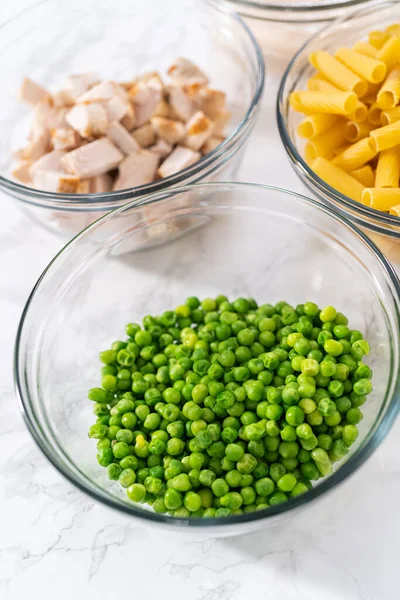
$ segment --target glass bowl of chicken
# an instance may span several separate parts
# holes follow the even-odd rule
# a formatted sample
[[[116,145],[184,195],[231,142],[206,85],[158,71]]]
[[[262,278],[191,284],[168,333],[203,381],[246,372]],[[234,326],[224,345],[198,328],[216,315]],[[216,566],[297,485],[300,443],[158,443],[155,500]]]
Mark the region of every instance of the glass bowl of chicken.
[[[34,220],[50,230],[70,237],[105,213],[146,194],[200,181],[219,181],[233,179],[242,158],[245,145],[256,119],[264,86],[264,64],[260,49],[252,34],[237,14],[212,0],[185,0],[169,3],[159,0],[115,6],[113,0],[71,0],[66,4],[58,0],[48,0],[31,7],[3,25],[0,38],[0,65],[8,74],[0,95],[2,135],[0,139],[0,189],[20,205]]]

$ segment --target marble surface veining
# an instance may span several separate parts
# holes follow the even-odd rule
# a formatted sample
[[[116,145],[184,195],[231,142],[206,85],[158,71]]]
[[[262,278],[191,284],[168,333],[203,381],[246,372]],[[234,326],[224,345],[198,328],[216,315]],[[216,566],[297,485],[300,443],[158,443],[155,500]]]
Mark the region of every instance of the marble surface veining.
[[[60,239],[32,224],[7,197],[1,196],[2,216],[0,220],[0,312],[1,316],[0,404],[0,600],[33,598],[67,600],[74,594],[87,600],[108,600],[117,596],[196,600],[393,600],[399,599],[398,575],[400,528],[400,467],[397,453],[400,449],[400,421],[395,425],[385,441],[364,466],[326,499],[314,505],[287,524],[246,536],[224,539],[200,539],[147,529],[126,517],[95,503],[61,477],[38,450],[22,422],[13,388],[12,373],[12,350],[18,321],[27,296],[40,273],[62,244]],[[291,169],[281,146],[275,123],[275,96],[281,70],[281,57],[270,70],[263,108],[239,175],[240,180],[268,183],[304,191]],[[0,18],[5,19],[31,4],[31,0],[17,0],[9,4],[2,2]]]

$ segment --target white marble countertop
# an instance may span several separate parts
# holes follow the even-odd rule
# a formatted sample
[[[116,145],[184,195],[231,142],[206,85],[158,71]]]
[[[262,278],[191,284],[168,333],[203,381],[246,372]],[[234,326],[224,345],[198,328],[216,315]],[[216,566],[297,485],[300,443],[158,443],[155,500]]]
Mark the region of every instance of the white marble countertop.
[[[40,453],[22,422],[13,388],[12,373],[12,350],[18,321],[27,296],[40,273],[62,244],[61,240],[36,226],[23,215],[9,198],[1,196],[2,216],[0,223],[0,312],[2,316],[0,353],[0,600],[15,600],[30,598],[69,600],[74,593],[87,600],[106,600],[110,598],[135,596],[183,600],[397,600],[399,596],[398,574],[400,527],[400,421],[396,424],[387,438],[366,465],[327,498],[300,515],[292,524],[246,536],[219,540],[209,539],[202,541],[147,529],[128,518],[95,503],[63,479]],[[274,104],[280,70],[279,66],[271,70],[257,132],[252,137],[239,177],[243,180],[281,185],[299,191],[305,191],[289,166],[276,130]],[[0,17],[4,19],[33,1],[17,0],[0,8]]]

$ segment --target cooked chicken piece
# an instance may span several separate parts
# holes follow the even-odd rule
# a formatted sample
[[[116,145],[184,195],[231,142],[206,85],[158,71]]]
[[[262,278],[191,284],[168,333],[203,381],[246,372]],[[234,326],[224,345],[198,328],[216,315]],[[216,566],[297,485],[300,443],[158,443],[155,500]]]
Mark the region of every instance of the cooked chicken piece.
[[[186,168],[201,158],[201,154],[199,152],[195,152],[188,148],[177,146],[169,156],[164,161],[157,172],[160,177],[167,177]]]
[[[59,108],[68,106],[72,106],[75,102],[74,98],[68,90],[61,90],[53,94],[52,98],[54,107]]]
[[[90,179],[86,179],[80,181],[76,191],[77,194],[87,194],[91,193],[91,181]]]
[[[84,93],[99,82],[99,79],[96,74],[92,73],[84,73],[86,74],[72,75],[68,76],[64,84],[64,88],[70,95],[75,100]]]
[[[104,102],[109,100],[117,95],[116,86],[112,81],[104,81],[94,86],[90,89],[82,94],[76,99],[76,103]],[[124,93],[126,93],[124,89]]]
[[[55,171],[48,171],[39,169],[39,170],[35,172],[33,179],[33,184],[36,189],[56,193],[76,193],[80,182],[79,177],[62,173]]]
[[[139,145],[143,148],[147,148],[152,145],[156,142],[156,134],[151,124],[146,124],[139,128],[134,131],[132,135]]]
[[[186,134],[181,144],[188,147],[193,150],[198,151],[212,135],[214,124],[208,117],[206,117],[202,111],[198,111],[189,121],[186,126]]]
[[[178,85],[182,86],[194,84],[206,85],[208,82],[208,78],[196,65],[187,59],[180,57],[175,60],[175,63],[168,69],[168,73],[171,77]]]
[[[34,177],[38,170],[41,170],[57,172],[65,172],[61,162],[61,158],[66,154],[65,151],[59,150],[55,150],[47,154],[46,154],[30,165],[30,176],[33,181]]]
[[[119,175],[114,185],[113,189],[116,190],[135,187],[151,183],[156,178],[156,173],[160,158],[155,154],[146,150],[141,150],[127,156],[120,164],[119,169]]]
[[[132,86],[129,92],[130,97],[134,105],[134,110],[136,118],[136,126],[139,127],[149,121],[153,115],[159,102],[162,98],[162,88],[159,82],[156,78],[152,78],[147,81],[140,81]]]
[[[53,129],[51,133],[51,139],[54,150],[72,150],[78,146],[81,138],[78,133],[69,127],[63,127],[61,128]]]
[[[128,113],[130,106],[131,108],[130,102],[125,100],[118,95],[114,95],[113,97],[106,102],[105,106],[107,113],[108,119],[110,123],[114,121],[120,121]]]
[[[27,184],[31,183],[32,180],[30,175],[30,171],[31,163],[29,162],[21,162],[12,172],[13,177],[19,181],[23,183]]]
[[[83,137],[86,138],[90,138],[98,135],[105,134],[108,124],[107,112],[103,105],[94,102],[89,104],[77,104],[67,113],[66,118],[67,123]]]
[[[151,119],[151,124],[158,136],[168,142],[169,144],[174,145],[180,141],[184,137],[186,130],[184,124],[180,122],[165,118],[161,117],[155,117]]]
[[[124,156],[112,143],[107,137],[94,141],[78,148],[64,155],[62,159],[62,163],[67,172],[74,174],[83,179],[91,178],[97,175],[101,175],[115,168],[120,163]]]
[[[106,174],[102,174],[94,177],[90,180],[90,189],[91,193],[104,193],[108,192],[112,190],[112,179],[110,175]]]
[[[187,122],[195,112],[195,108],[193,100],[188,96],[182,88],[175,84],[168,85],[169,101],[170,105],[178,119]]]
[[[19,93],[19,99],[24,102],[32,106],[37,106],[38,104],[51,101],[51,96],[49,92],[41,86],[30,79],[25,77],[20,88]]]
[[[211,136],[205,143],[201,148],[201,151],[204,156],[212,151],[222,143],[226,138],[217,136]]]
[[[36,133],[36,137],[31,140],[28,146],[18,151],[17,157],[23,160],[28,160],[32,162],[37,160],[49,151],[50,141],[50,133],[48,129],[43,129]]]
[[[126,115],[121,119],[121,123],[128,131],[132,131],[137,125],[136,121],[136,117],[134,109],[131,103],[129,102]]]
[[[152,152],[163,158],[167,157],[172,151],[173,150],[173,146],[168,143],[164,140],[159,138],[155,145],[151,146],[148,150]]]
[[[122,124],[117,121],[113,121],[108,127],[106,133],[107,137],[125,154],[129,154],[136,151],[140,151],[141,147],[132,135]]]
[[[224,133],[224,129],[227,124],[231,119],[233,114],[229,111],[225,110],[223,110],[219,116],[215,119],[212,121],[214,122],[213,133],[214,136],[222,136]]]
[[[172,113],[171,108],[166,100],[162,99],[158,102],[158,103],[154,112],[153,116],[155,117],[159,117],[172,118]]]
[[[225,110],[226,95],[223,91],[216,90],[209,88],[200,88],[197,93],[195,97],[195,102],[198,107],[204,112],[206,116],[213,120],[218,118]]]

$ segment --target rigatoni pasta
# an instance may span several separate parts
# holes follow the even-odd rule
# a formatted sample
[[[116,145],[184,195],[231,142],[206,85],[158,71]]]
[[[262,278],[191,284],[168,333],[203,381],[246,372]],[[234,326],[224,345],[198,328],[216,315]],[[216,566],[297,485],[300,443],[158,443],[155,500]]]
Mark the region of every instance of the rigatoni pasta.
[[[310,54],[309,61],[316,70],[307,83],[307,91],[295,91],[290,96],[290,103],[293,109],[304,114],[306,118],[298,125],[298,135],[306,139],[304,153],[306,161],[318,177],[342,194],[367,206],[400,217],[400,23],[389,26],[385,31],[371,31],[368,37],[354,44],[352,48],[339,47],[333,56],[324,50],[316,50]]]

